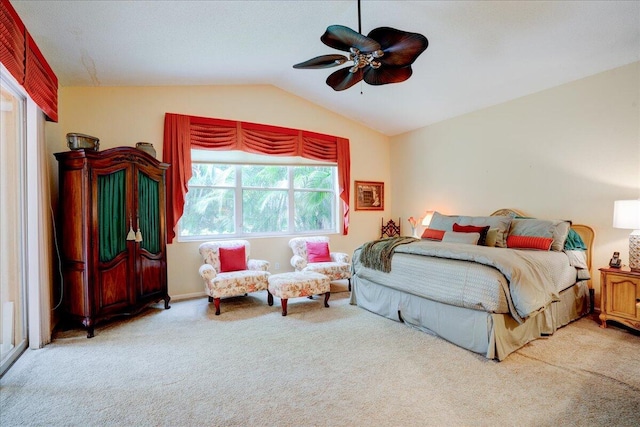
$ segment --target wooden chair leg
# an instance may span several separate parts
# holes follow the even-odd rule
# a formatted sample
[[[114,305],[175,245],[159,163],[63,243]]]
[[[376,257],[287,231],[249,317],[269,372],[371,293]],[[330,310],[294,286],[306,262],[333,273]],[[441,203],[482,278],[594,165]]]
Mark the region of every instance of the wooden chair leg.
[[[220,315],[220,298],[214,298],[215,313],[216,317],[218,315]]]
[[[282,316],[286,316],[287,314],[287,305],[288,299],[281,299],[282,312]]]
[[[268,293],[268,304],[269,306],[273,306],[274,300],[273,301],[273,296],[270,292],[269,290]]]
[[[348,281],[348,291],[351,292],[351,278],[349,278]]]
[[[327,307],[329,307],[328,301],[330,297],[330,293],[328,290],[325,294],[324,302],[324,306]]]

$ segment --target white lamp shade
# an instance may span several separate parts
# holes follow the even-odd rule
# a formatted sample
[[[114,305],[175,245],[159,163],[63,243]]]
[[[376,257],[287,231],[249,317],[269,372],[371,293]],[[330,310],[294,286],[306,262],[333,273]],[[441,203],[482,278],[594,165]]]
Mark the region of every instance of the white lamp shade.
[[[428,210],[430,211],[426,211],[425,215],[422,221],[422,226],[427,227],[429,226],[433,216],[434,212],[435,211]]]
[[[640,199],[636,200],[618,200],[614,202],[613,226],[614,228],[629,229],[635,230],[640,228]]]

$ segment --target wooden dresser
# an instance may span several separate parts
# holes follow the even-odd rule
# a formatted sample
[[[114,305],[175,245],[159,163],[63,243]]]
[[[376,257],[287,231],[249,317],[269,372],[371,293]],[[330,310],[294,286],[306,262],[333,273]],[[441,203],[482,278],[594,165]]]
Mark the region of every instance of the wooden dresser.
[[[601,321],[601,327],[606,328],[608,320],[615,321],[637,330],[640,331],[640,272],[634,272],[627,268],[600,268],[601,276],[601,297],[600,302],[601,313],[599,317]]]
[[[151,155],[132,147],[119,147],[99,152],[81,149],[55,154],[59,167],[59,200],[56,224],[62,271],[63,308],[66,319],[80,322],[86,327],[88,339],[93,336],[96,322],[118,315],[135,314],[149,304],[162,300],[167,310],[170,302],[167,286],[165,198],[165,172],[169,165],[158,161]]]

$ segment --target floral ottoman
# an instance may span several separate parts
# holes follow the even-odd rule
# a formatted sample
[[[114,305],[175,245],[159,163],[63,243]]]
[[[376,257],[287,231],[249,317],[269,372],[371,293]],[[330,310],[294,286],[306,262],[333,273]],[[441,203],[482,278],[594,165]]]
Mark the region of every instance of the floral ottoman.
[[[324,304],[325,307],[329,307],[328,302],[330,295],[330,279],[326,276],[322,274],[313,272],[286,272],[288,273],[274,274],[270,275],[268,279],[268,302],[269,306],[273,306],[273,296],[281,298],[282,316],[287,316],[287,303],[289,298],[304,297],[308,297],[318,294],[325,293]]]

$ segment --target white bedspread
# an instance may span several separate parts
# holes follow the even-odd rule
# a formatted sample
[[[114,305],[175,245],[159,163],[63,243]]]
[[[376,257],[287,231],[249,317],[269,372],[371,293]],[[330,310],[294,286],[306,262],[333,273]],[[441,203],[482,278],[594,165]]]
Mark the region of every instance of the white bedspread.
[[[570,265],[567,255],[562,252],[518,250],[422,240],[414,243],[398,246],[392,259],[391,272],[386,273],[361,266],[359,259],[360,248],[355,251],[353,259],[353,273],[385,286],[451,305],[496,313],[510,313],[519,322],[558,299],[558,292],[576,282],[576,269]]]

